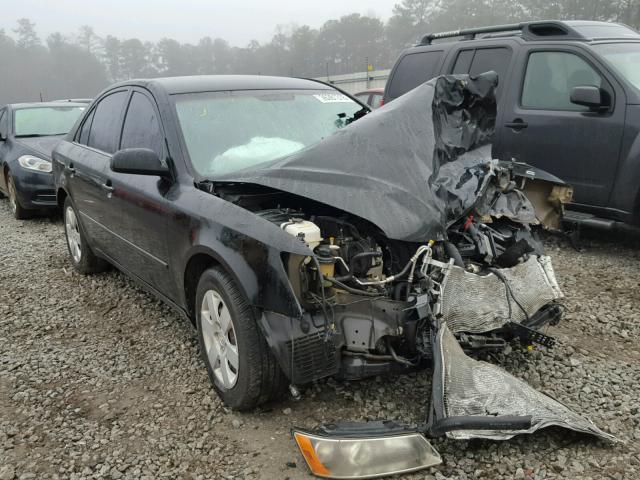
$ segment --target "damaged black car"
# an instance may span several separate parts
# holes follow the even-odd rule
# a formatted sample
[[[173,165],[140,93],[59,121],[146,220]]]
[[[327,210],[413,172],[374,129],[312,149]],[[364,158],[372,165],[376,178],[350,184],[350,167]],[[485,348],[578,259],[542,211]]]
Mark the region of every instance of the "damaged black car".
[[[501,431],[503,436],[557,423],[555,403],[538,420],[526,401],[484,408],[496,399],[478,391],[473,400],[456,402],[469,388],[477,366],[460,361],[467,352],[502,348],[512,339],[552,346],[554,341],[539,328],[560,321],[562,293],[538,235],[539,228],[556,229],[572,191],[561,180],[525,164],[492,160],[490,144],[495,125],[497,75],[488,73],[475,78],[460,74],[436,78],[376,112],[331,86],[303,79],[237,76],[172,78],[125,82],[105,90],[54,153],[54,173],[72,264],[81,273],[93,273],[113,264],[194,322],[211,382],[223,401],[234,409],[249,409],[312,381],[331,376],[346,379],[405,372],[433,365],[441,380],[435,383],[429,433]],[[317,458],[321,443],[332,436],[356,442],[369,428],[350,427],[313,433],[297,431],[296,439],[315,474],[340,477],[344,462]],[[384,424],[374,437],[405,437],[427,463],[436,457],[425,451],[424,432],[409,432]],[[569,428],[588,430],[564,416]],[[425,465],[391,468],[396,473]],[[446,363],[450,356],[456,357],[455,369]]]

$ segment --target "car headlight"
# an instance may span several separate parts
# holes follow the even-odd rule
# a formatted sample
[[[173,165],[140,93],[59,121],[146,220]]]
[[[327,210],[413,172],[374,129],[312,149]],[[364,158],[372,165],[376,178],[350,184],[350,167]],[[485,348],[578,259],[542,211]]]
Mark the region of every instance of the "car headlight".
[[[26,169],[50,173],[52,170],[52,165],[50,161],[46,160],[30,155],[24,155],[18,158],[19,165]]]

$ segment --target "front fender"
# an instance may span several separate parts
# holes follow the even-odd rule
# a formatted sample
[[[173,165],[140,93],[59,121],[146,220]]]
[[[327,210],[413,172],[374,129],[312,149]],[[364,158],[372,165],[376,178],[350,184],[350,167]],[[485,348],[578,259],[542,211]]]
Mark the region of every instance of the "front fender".
[[[190,259],[199,254],[205,254],[212,258],[226,270],[233,277],[248,301],[253,307],[293,317],[300,317],[303,312],[293,291],[281,255],[288,253],[305,256],[314,255],[303,242],[282,230],[276,225],[242,208],[208,193],[195,189],[188,190],[180,197],[179,205],[188,205],[187,212],[175,212],[175,218],[180,226],[172,230],[181,237],[179,241],[170,243],[186,245],[177,262],[182,275],[179,281],[184,286],[186,279],[184,273]]]

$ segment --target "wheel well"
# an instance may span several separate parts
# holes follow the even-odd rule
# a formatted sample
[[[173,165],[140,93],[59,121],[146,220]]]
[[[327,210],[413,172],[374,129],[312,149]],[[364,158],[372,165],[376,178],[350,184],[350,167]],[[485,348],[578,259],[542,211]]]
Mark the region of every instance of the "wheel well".
[[[57,202],[58,206],[62,209],[64,207],[64,203],[66,198],[68,194],[67,193],[63,188],[59,188],[56,193]]]
[[[221,265],[220,263],[208,254],[204,253],[199,253],[190,258],[185,269],[184,282],[184,290],[187,309],[190,320],[195,323],[195,302],[198,283],[201,276],[204,271],[212,267]]]

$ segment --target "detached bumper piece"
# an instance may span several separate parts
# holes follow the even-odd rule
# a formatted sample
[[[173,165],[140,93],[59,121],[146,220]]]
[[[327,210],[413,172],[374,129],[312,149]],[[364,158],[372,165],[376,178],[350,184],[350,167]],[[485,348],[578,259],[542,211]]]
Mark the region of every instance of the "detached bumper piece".
[[[454,332],[482,333],[501,328],[511,322],[523,323],[534,316],[538,310],[553,301],[564,297],[557,283],[550,258],[546,256],[537,256],[533,255],[526,261],[511,268],[496,269],[496,271],[483,276],[469,272],[458,266],[449,265],[445,273],[440,300],[440,310],[450,329]]]
[[[370,422],[366,423],[346,423],[321,427],[317,430],[312,432],[294,429],[293,436],[312,473],[319,477],[337,479],[353,479],[372,478],[411,472],[433,466],[441,463],[441,457],[424,436],[416,430],[391,422]]]
[[[602,431],[589,420],[575,413],[561,403],[542,393],[498,367],[466,356],[447,325],[443,323],[437,332],[434,344],[434,368],[432,402],[429,424],[429,430],[432,435],[446,434],[449,438],[464,440],[474,438],[505,440],[519,434],[528,433],[550,426],[557,426],[592,435],[608,441],[615,441],[615,437]]]

